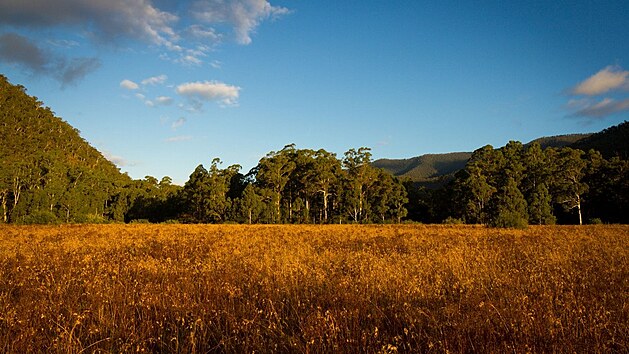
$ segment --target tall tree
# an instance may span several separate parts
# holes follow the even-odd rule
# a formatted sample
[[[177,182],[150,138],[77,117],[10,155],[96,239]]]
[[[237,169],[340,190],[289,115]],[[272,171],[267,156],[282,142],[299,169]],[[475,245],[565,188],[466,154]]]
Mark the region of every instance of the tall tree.
[[[288,145],[278,152],[271,152],[261,159],[258,165],[256,180],[261,187],[270,190],[272,195],[274,207],[273,223],[282,223],[281,205],[283,198],[284,188],[289,181],[292,173],[296,165],[292,158],[295,149],[294,145]]]
[[[567,210],[577,210],[579,225],[583,225],[582,208],[582,196],[588,190],[588,186],[582,181],[585,174],[586,162],[582,157],[585,153],[579,149],[563,148],[559,154],[557,164],[557,170],[555,176],[555,186],[557,194],[556,198],[557,202],[563,206]]]
[[[305,174],[307,188],[311,193],[320,197],[322,208],[322,215],[321,222],[326,223],[329,221],[330,207],[330,198],[338,194],[337,188],[342,172],[340,162],[334,154],[321,149],[315,153],[311,167]]]
[[[526,226],[528,222],[527,204],[524,197],[518,188],[516,180],[514,178],[508,177],[506,183],[500,187],[499,191],[492,197],[491,218],[490,225],[501,227],[516,227],[520,228]]]
[[[466,218],[468,222],[484,224],[488,223],[488,204],[493,195],[497,191],[496,182],[496,176],[504,164],[504,158],[501,151],[494,149],[490,144],[474,151],[470,160],[466,166],[462,174],[459,175],[459,185],[457,188],[463,195],[462,201],[466,204],[461,206],[466,210]]]
[[[367,197],[367,193],[372,186],[377,176],[377,172],[371,165],[371,149],[366,147],[362,147],[357,150],[351,149],[346,152],[343,161],[343,166],[345,169],[345,184],[343,197],[343,201],[345,208],[353,222],[364,222],[368,220],[370,208]]]
[[[530,145],[526,150],[523,155],[524,176],[521,182],[521,190],[524,195],[528,205],[529,223],[536,224],[554,224],[556,219],[552,212],[552,197],[548,188],[550,182],[552,161],[548,159],[548,155],[537,142]],[[551,153],[550,149],[546,152]]]
[[[209,193],[207,180],[208,178],[208,172],[202,164],[197,166],[185,184],[182,193],[189,212],[191,219],[190,221],[197,222],[204,222],[208,219],[207,214],[207,210],[209,209],[208,200],[209,202],[208,195]]]

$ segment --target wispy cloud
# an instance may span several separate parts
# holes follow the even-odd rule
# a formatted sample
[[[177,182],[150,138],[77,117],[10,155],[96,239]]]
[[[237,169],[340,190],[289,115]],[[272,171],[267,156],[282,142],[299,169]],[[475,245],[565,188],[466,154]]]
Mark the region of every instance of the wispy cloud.
[[[74,84],[90,73],[98,69],[101,65],[101,61],[97,58],[68,58],[56,55],[40,47],[28,38],[15,33],[5,33],[0,36],[0,60],[9,64],[18,66],[30,73],[47,75],[54,78],[60,82],[62,87]]]
[[[155,98],[154,103],[158,105],[169,105],[173,103],[173,99],[172,97],[164,96],[159,96]]]
[[[185,117],[181,117],[179,118],[171,124],[171,128],[174,130],[175,130],[183,126],[186,122],[187,121]]]
[[[161,75],[150,77],[143,80],[141,82],[142,85],[153,85],[164,84],[168,78],[166,74],[161,74]]]
[[[121,87],[128,90],[137,90],[139,87],[139,85],[131,80],[125,79],[120,82],[120,87]]]
[[[60,66],[59,79],[62,83],[62,86],[72,85],[79,81],[92,72],[97,70],[101,65],[100,59],[96,58],[73,58],[69,60],[62,60]]]
[[[159,56],[179,65],[200,66],[204,64],[209,52],[218,44],[225,41],[225,34],[221,32],[227,27],[233,30],[235,41],[241,44],[249,44],[256,29],[263,21],[277,18],[290,12],[287,8],[272,5],[268,0],[193,0],[176,13],[162,10],[155,4],[165,4],[161,0],[12,0],[0,2],[0,28],[13,28],[15,33],[0,33],[0,61],[19,66],[26,71],[35,74],[45,74],[59,80],[63,86],[74,83],[102,66],[99,58],[72,58],[67,53],[80,45],[76,41],[61,37],[63,32],[56,29],[70,30],[79,29],[92,44],[98,46],[104,43],[126,44],[131,40],[137,43],[144,43],[163,52]],[[53,48],[57,50],[64,49],[64,53],[53,55],[45,47]],[[217,62],[210,62],[211,67],[217,67]],[[151,82],[142,85],[155,84]]]
[[[0,60],[8,63],[20,65],[35,73],[45,72],[51,64],[47,54],[34,43],[25,37],[15,33],[7,33],[0,36]]]
[[[185,141],[189,141],[193,139],[193,137],[188,135],[182,135],[180,136],[176,136],[165,139],[164,141],[168,143],[181,142]]]
[[[598,119],[606,117],[616,113],[629,110],[629,98],[623,99],[618,101],[610,98],[605,98],[598,102],[590,104],[585,106],[573,113],[573,115],[578,117],[593,118],[598,118]]]
[[[191,82],[182,84],[176,87],[176,92],[180,95],[186,97],[194,101],[216,101],[228,106],[232,106],[236,105],[239,97],[240,87],[235,86],[216,81],[205,81],[201,82]]]
[[[246,45],[252,43],[251,34],[262,21],[269,18],[274,19],[287,14],[291,11],[286,8],[272,5],[266,0],[234,0],[228,1],[206,0],[199,0],[194,2],[192,8],[194,17],[203,23],[211,25],[218,24],[228,24],[232,26],[238,43]]]
[[[570,90],[570,93],[577,97],[571,97],[565,107],[572,112],[569,116],[589,119],[601,119],[620,112],[629,111],[629,98],[626,91],[629,91],[629,71],[624,70],[619,66],[608,66],[578,84]]]

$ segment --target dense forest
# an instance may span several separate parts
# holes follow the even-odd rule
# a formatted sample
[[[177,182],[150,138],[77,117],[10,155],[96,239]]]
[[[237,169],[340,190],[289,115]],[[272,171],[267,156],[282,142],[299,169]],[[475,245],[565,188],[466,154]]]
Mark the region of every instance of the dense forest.
[[[13,85],[0,76],[0,223],[93,223],[116,222],[249,223],[398,223],[402,221],[472,223],[511,227],[521,227],[530,224],[605,222],[629,223],[629,161],[627,157],[627,122],[579,141],[581,149],[570,147],[543,147],[537,142],[525,145],[514,141],[498,149],[486,146],[474,151],[466,163],[450,164],[445,170],[455,176],[432,190],[410,180],[403,180],[373,165],[369,148],[363,147],[345,152],[341,158],[325,150],[299,149],[293,144],[269,153],[250,171],[243,175],[238,164],[222,168],[220,159],[213,159],[208,168],[201,164],[193,171],[184,186],[174,185],[169,177],[157,178],[148,176],[140,180],[132,180],[81,138],[78,131],[58,117],[34,97],[27,95],[25,87]]]

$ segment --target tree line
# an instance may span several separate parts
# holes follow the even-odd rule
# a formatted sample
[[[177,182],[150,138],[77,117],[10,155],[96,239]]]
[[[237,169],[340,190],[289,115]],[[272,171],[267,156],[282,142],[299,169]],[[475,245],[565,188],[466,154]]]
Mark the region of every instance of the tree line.
[[[326,150],[297,149],[293,143],[278,151],[272,151],[260,160],[257,166],[246,174],[242,174],[240,165],[232,165],[222,169],[220,159],[214,159],[208,169],[200,164],[192,173],[183,187],[175,188],[150,177],[138,182],[145,194],[139,196],[129,215],[129,219],[145,219],[152,222],[171,220],[189,223],[223,223],[227,222],[250,223],[370,223],[401,222],[406,215],[405,205],[408,201],[405,188],[399,180],[386,172],[371,165],[371,153],[369,148],[349,149],[341,160]]]
[[[538,142],[526,146],[516,141],[512,141],[497,150],[489,145],[476,150],[464,168],[458,172],[450,183],[441,189],[429,190],[406,183],[410,201],[408,206],[410,219],[426,222],[459,222],[497,226],[520,227],[530,224],[538,224],[625,223],[629,223],[629,161],[616,155],[606,160],[598,151],[591,149],[587,152],[569,147],[542,149]]]
[[[175,185],[170,177],[133,180],[80,137],[79,132],[52,112],[34,97],[27,95],[24,87],[11,84],[0,74],[0,214],[0,223],[182,222],[187,223],[396,223],[407,221],[430,223],[455,222],[518,227],[530,224],[577,224],[591,222],[629,223],[629,162],[626,151],[605,157],[595,150],[584,151],[571,148],[543,148],[537,143],[525,146],[517,141],[496,149],[489,145],[475,151],[465,167],[444,188],[428,189],[409,181],[403,181],[372,165],[370,148],[363,147],[345,152],[341,158],[325,150],[299,149],[293,144],[269,153],[250,171],[243,174],[239,165],[223,167],[220,159],[213,159],[208,168],[201,164],[192,173],[184,186]],[[616,129],[624,133],[629,125],[623,124]],[[616,151],[617,144],[606,150]]]

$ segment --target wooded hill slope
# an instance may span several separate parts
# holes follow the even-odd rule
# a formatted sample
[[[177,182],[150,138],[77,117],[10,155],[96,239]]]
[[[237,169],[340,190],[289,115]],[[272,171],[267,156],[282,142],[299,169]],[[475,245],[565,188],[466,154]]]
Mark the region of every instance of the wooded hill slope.
[[[0,222],[25,221],[29,218],[53,219],[58,218],[64,221],[88,221],[95,218],[103,218],[107,214],[115,213],[109,206],[113,193],[119,186],[129,183],[130,179],[127,175],[121,174],[117,167],[81,137],[78,131],[62,119],[55,116],[53,112],[35,97],[27,95],[24,87],[10,84],[5,76],[0,75],[0,159]]]
[[[484,146],[473,153],[458,153],[426,155],[406,160],[380,160],[372,163],[370,148],[349,149],[341,158],[324,150],[299,149],[293,144],[269,153],[247,174],[241,173],[239,164],[222,169],[220,158],[215,158],[209,168],[199,165],[184,186],[173,185],[169,177],[132,180],[83,139],[75,129],[58,117],[34,97],[27,95],[24,87],[10,84],[5,77],[0,76],[0,223],[120,222],[249,223],[398,223],[405,220],[433,223],[453,221],[512,227],[528,224],[600,222],[629,223],[629,165],[627,143],[627,122],[585,138],[579,135],[542,138],[528,144],[511,141],[503,147]],[[411,182],[404,182],[392,175],[411,176],[435,189],[430,190]],[[575,142],[580,144],[578,150],[565,145]],[[603,154],[589,148],[600,149]]]

